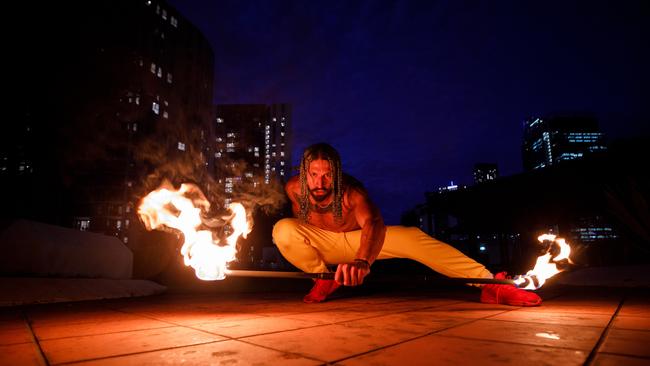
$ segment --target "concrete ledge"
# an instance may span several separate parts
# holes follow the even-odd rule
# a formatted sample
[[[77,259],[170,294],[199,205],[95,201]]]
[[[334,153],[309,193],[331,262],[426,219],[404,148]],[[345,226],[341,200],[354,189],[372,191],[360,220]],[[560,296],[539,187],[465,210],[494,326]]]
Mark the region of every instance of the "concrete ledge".
[[[123,280],[101,279],[69,278],[24,278],[0,277],[0,306],[11,306],[31,304],[64,302],[132,297],[160,294],[166,291],[166,287],[151,281],[143,280]]]

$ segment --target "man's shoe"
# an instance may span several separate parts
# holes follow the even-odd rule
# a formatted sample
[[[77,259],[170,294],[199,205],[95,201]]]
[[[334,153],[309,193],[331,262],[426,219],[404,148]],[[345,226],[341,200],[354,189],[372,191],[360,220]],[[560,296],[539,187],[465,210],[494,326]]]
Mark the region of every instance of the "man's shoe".
[[[514,306],[537,306],[541,304],[542,300],[537,294],[520,289],[512,285],[489,284],[482,287],[482,291],[480,299],[481,303],[496,304],[504,304]],[[502,272],[495,275],[494,279],[506,279],[506,272]]]
[[[307,295],[303,298],[303,302],[308,303],[318,303],[323,301],[331,294],[341,285],[336,282],[337,281],[331,280],[316,279],[315,283],[313,287]]]

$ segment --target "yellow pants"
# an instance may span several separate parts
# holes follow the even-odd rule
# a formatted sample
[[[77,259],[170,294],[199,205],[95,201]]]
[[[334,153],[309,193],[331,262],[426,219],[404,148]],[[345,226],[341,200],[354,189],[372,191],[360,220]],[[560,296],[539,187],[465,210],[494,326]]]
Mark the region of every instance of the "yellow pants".
[[[307,273],[329,272],[326,265],[352,262],[360,245],[361,230],[341,233],[332,232],[302,222],[297,219],[282,219],[275,224],[273,231],[273,239],[283,256],[296,267]],[[417,261],[446,276],[455,277],[492,278],[493,276],[485,267],[451,246],[429,236],[417,228],[398,226],[388,226],[384,243],[381,251],[377,259],[400,258],[407,258]]]

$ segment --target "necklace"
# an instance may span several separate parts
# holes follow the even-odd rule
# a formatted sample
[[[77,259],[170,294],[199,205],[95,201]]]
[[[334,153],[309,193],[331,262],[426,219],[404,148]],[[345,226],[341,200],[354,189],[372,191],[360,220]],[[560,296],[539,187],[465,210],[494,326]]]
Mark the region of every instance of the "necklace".
[[[311,204],[312,208],[313,211],[317,213],[327,213],[332,211],[333,201],[333,199],[328,205],[324,206],[320,206],[316,204]]]

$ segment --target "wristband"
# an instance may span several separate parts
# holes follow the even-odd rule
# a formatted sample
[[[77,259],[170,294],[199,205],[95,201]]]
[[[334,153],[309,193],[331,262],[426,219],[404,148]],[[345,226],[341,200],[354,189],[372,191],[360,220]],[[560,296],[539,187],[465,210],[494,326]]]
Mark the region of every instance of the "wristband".
[[[365,263],[369,268],[370,266],[370,265],[369,261],[366,260],[361,258],[357,258],[353,260],[355,261],[353,262],[361,262]]]

